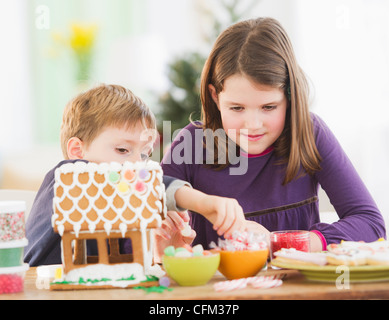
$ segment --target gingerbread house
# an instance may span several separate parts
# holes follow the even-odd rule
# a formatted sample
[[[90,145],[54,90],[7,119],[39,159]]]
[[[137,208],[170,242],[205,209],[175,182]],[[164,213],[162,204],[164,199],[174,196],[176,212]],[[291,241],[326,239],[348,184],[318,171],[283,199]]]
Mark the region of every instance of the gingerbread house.
[[[62,256],[64,280],[90,277],[91,272],[95,273],[94,278],[108,278],[106,271],[102,271],[101,266],[107,268],[116,266],[115,270],[110,272],[122,277],[134,277],[134,273],[141,273],[139,266],[143,267],[143,274],[152,264],[153,247],[152,234],[152,229],[159,227],[166,214],[165,188],[162,179],[162,170],[159,163],[153,161],[132,163],[126,161],[123,165],[116,163],[97,163],[79,161],[74,163],[66,163],[55,170],[55,177],[52,224],[54,229],[62,238]],[[132,246],[132,254],[120,254],[119,249],[119,239],[130,239]],[[86,243],[88,239],[95,239],[97,242],[98,256],[87,256]],[[82,270],[87,270],[86,274],[82,276]],[[118,273],[117,264],[122,270]],[[128,270],[122,269],[128,265]],[[76,275],[70,276],[71,272]]]

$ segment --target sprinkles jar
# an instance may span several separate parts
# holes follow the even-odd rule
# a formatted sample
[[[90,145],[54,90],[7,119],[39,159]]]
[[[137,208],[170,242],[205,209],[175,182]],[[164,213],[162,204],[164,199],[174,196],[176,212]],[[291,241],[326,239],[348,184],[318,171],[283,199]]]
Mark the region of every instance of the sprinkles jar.
[[[289,230],[285,231],[275,231],[270,233],[270,244],[271,254],[272,260],[274,257],[274,253],[284,248],[294,248],[297,250],[305,252],[310,252],[310,236],[309,231],[299,230]]]
[[[24,273],[28,268],[28,264],[23,264],[24,248],[28,243],[25,237],[25,221],[24,217],[26,206],[25,201],[0,201],[0,293],[14,293],[23,291],[24,285]]]
[[[25,272],[29,269],[28,264],[23,264],[23,265],[16,267],[4,268],[0,268],[0,294],[14,293],[23,292],[24,290],[24,280]]]
[[[23,239],[25,236],[25,224],[24,217],[26,206],[25,201],[0,201],[0,243],[3,242]]]

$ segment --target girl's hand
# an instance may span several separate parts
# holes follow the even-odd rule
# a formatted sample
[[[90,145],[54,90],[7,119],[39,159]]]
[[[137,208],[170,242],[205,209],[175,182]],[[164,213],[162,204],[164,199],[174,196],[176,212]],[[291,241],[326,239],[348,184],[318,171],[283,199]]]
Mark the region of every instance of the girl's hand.
[[[199,212],[205,216],[213,225],[214,230],[216,230],[219,236],[223,235],[226,237],[230,236],[235,231],[243,231],[246,226],[246,220],[242,209],[237,200],[223,197],[206,195],[199,203],[200,208]]]
[[[154,236],[155,243],[154,254],[154,263],[161,263],[165,248],[171,245],[175,247],[183,247],[185,244],[190,245],[193,241],[196,236],[196,232],[192,228],[189,236],[183,236],[181,232],[189,221],[189,215],[187,211],[181,212],[171,211],[167,211],[167,218],[163,220],[162,224],[160,228],[155,229]]]
[[[270,244],[270,231],[269,231],[264,227],[260,224],[254,221],[248,220],[246,220],[245,227],[246,231],[251,232],[253,232],[263,234],[265,235],[265,240],[268,245]]]
[[[217,196],[208,195],[200,191],[184,186],[177,190],[175,194],[175,199],[178,206],[198,213],[202,215],[213,224],[214,230],[216,230],[219,236],[223,235],[228,236],[232,234],[236,230],[243,231],[245,226],[245,217],[242,209],[237,200],[234,199]]]

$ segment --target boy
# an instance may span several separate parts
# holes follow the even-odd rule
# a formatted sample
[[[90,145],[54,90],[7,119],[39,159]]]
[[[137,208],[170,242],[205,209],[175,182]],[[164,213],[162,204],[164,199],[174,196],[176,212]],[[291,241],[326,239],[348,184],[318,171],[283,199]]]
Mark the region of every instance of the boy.
[[[65,162],[88,161],[99,163],[103,162],[146,161],[152,151],[153,144],[157,136],[155,117],[146,105],[129,90],[117,85],[101,85],[75,97],[65,108],[61,129],[61,147],[66,160],[62,161],[47,174],[38,192],[26,225],[26,235],[29,243],[25,250],[24,260],[32,266],[48,264],[61,264],[60,236],[54,232],[51,223],[54,180],[54,170]],[[170,177],[164,176],[164,183],[166,187],[167,205],[169,211],[167,219],[163,222],[163,226],[156,232],[156,261],[159,261],[161,252],[168,244],[177,245],[192,242],[196,233],[192,230],[190,235],[182,236],[180,232],[189,220],[188,214],[174,211],[183,211],[183,208],[200,213],[214,224],[214,229],[218,231],[219,235],[229,235],[235,230],[243,229],[245,222],[243,212],[236,200],[208,195],[193,189],[188,183]],[[89,240],[87,246],[90,254],[96,251],[95,244]],[[121,244],[121,250],[128,253],[131,249],[124,240]]]

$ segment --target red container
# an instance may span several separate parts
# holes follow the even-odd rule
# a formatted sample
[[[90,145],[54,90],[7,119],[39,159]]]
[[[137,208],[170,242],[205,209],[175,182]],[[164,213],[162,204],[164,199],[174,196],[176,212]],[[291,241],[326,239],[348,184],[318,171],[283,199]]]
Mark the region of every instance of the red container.
[[[24,281],[25,271],[29,269],[28,264],[23,264],[22,266],[5,268],[0,268],[0,294],[16,293],[24,291]]]
[[[310,236],[309,231],[297,230],[288,230],[286,231],[277,231],[271,232],[270,237],[270,243],[271,257],[274,258],[274,253],[284,248],[294,248],[299,251],[310,252]]]

